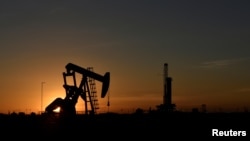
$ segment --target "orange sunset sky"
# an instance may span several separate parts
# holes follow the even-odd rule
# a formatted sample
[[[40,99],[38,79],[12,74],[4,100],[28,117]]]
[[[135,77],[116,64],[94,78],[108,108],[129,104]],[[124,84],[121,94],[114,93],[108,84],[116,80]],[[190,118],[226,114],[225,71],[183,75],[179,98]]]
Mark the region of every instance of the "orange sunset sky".
[[[206,104],[208,111],[242,111],[250,108],[250,44],[249,40],[250,26],[250,2],[225,0],[219,1],[167,1],[150,0],[106,1],[96,2],[88,0],[79,1],[75,0],[54,0],[50,1],[44,0],[33,1],[29,0],[2,0],[0,4],[0,47],[0,66],[0,113],[19,112],[39,112],[52,102],[57,97],[65,98],[65,90],[63,86],[63,73],[65,69],[65,65],[70,62],[78,65],[84,68],[93,67],[96,73],[103,75],[110,71],[110,85],[109,89],[110,103],[109,110],[107,105],[108,97],[100,98],[100,84],[97,80],[97,93],[99,97],[100,112],[110,111],[115,112],[132,112],[139,107],[146,110],[150,108],[154,109],[163,102],[163,72],[164,62],[169,64],[169,76],[173,78],[172,85],[172,100],[178,110],[189,111],[195,107],[199,108],[202,104]],[[78,111],[84,110],[83,102],[80,98],[76,107]],[[41,96],[41,82],[45,82],[43,86],[43,96]],[[43,103],[40,102],[43,97]]]

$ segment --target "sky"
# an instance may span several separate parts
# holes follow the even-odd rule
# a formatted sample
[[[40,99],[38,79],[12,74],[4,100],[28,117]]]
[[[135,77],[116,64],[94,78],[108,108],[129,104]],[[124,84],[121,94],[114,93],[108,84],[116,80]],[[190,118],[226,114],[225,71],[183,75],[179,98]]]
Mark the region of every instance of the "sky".
[[[250,1],[222,0],[191,0],[187,1],[153,0],[109,0],[103,1],[79,0],[0,0],[0,66],[0,113],[21,112],[38,112],[42,110],[58,97],[64,98],[66,94],[63,85],[63,73],[67,64],[72,63],[84,68],[93,67],[95,73],[102,75],[110,71],[110,85],[108,93],[105,98],[101,98],[101,82],[96,81],[100,112],[132,112],[139,108],[147,110],[163,103],[163,75],[164,63],[168,63],[168,74],[172,79],[172,101],[176,106],[177,110],[188,111],[194,108],[199,108],[205,103],[208,111],[242,111],[250,108],[250,43],[249,39],[250,29]],[[76,107],[78,112],[84,110],[84,101],[79,98]],[[107,101],[111,103],[107,107]]]

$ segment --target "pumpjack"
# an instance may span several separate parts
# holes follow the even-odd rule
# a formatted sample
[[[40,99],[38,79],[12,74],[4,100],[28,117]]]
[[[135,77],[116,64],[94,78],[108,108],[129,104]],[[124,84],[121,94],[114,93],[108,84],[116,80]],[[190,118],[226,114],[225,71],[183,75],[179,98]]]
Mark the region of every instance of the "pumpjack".
[[[92,114],[92,115],[96,113],[96,110],[95,103],[97,99],[96,98],[95,92],[97,92],[90,88],[93,87],[93,83],[90,83],[96,80],[103,83],[102,84],[101,94],[101,98],[105,97],[109,88],[110,82],[110,72],[107,72],[103,75],[98,74],[94,72],[90,69],[86,69],[72,63],[68,63],[65,67],[67,72],[63,72],[64,84],[63,86],[66,92],[66,95],[64,99],[60,98],[61,97],[56,98],[53,102],[46,107],[45,112],[48,113],[54,113],[54,110],[60,107],[60,115],[76,115],[76,109],[75,107],[77,103],[79,97],[80,97],[84,100],[85,104],[85,114]],[[77,85],[76,77],[76,73],[79,73],[82,77],[79,85]],[[68,84],[67,79],[69,77],[73,78],[73,84]],[[88,105],[90,105],[91,109],[89,111],[88,109]]]

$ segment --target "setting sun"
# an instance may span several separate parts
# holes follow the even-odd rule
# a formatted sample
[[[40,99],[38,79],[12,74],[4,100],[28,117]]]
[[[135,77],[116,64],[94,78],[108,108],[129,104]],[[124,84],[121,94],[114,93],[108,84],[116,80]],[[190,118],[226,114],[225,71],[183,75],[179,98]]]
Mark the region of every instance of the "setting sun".
[[[53,111],[57,113],[61,112],[60,111],[60,107],[59,107],[54,110]]]
[[[0,2],[0,17],[2,21],[0,25],[0,67],[0,120],[1,136],[17,138],[55,138],[72,139],[92,133],[105,135],[109,138],[120,139],[139,138],[143,141],[143,137],[159,140],[163,138],[170,139],[171,135],[203,137],[227,135],[250,135],[250,115],[250,44],[249,40],[250,26],[250,1],[233,1],[229,0],[217,1],[206,0],[194,1],[114,1],[102,2],[78,0],[68,1],[31,1],[5,0]],[[112,133],[117,135],[112,137]]]

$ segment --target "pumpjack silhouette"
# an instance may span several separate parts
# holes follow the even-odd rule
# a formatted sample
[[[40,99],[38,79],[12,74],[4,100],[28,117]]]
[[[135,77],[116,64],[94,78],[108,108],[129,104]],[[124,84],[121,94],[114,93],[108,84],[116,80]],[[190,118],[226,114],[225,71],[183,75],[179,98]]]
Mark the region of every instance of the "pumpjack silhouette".
[[[59,114],[65,116],[72,116],[76,115],[76,109],[75,107],[77,103],[79,97],[80,97],[84,100],[85,104],[85,114],[96,114],[96,111],[98,108],[96,104],[97,103],[96,92],[93,88],[93,80],[97,80],[102,83],[101,98],[105,97],[109,88],[110,80],[110,72],[107,72],[103,75],[98,74],[94,72],[90,69],[86,69],[74,64],[70,63],[68,63],[65,67],[67,72],[63,72],[64,83],[63,87],[65,88],[66,94],[65,98],[63,99],[59,97],[57,98],[50,104],[46,107],[45,112],[49,114],[54,113],[54,110],[60,107],[60,111]],[[76,73],[82,74],[82,78],[79,85],[77,85],[76,77]],[[69,85],[67,82],[69,76],[73,78],[73,84]],[[89,111],[88,106],[89,104],[91,108]]]

